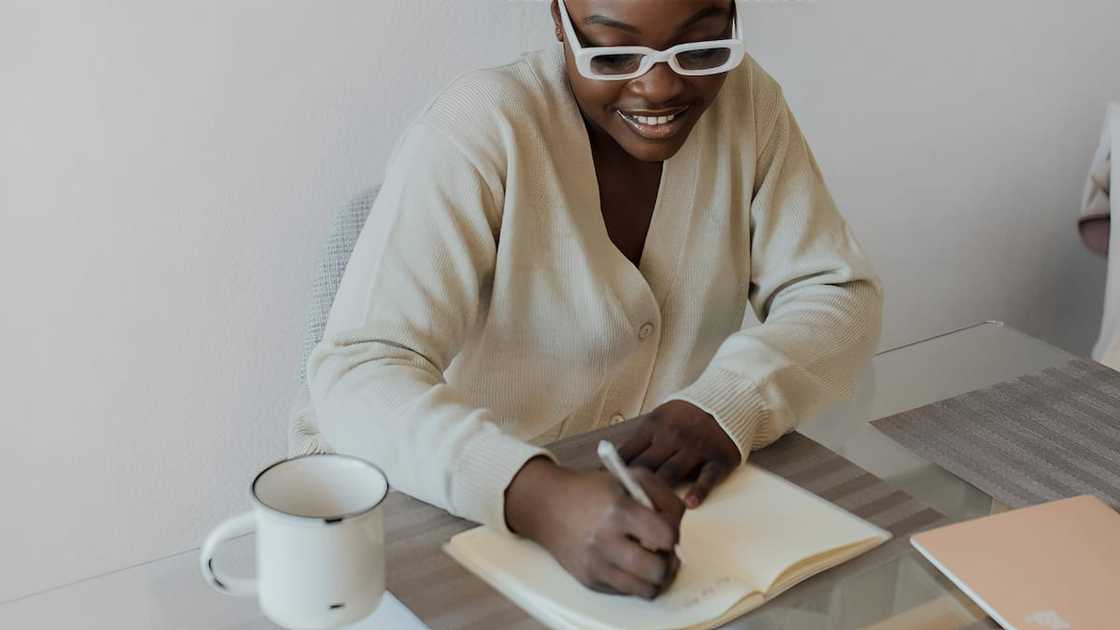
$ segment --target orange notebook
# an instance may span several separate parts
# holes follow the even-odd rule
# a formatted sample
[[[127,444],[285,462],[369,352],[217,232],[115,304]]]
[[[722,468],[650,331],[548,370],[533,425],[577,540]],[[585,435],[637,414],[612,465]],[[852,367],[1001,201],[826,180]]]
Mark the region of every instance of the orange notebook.
[[[931,530],[911,537],[911,544],[998,623],[1009,630],[1070,630],[1120,628],[1120,514],[1094,496],[1086,495],[1019,509]]]

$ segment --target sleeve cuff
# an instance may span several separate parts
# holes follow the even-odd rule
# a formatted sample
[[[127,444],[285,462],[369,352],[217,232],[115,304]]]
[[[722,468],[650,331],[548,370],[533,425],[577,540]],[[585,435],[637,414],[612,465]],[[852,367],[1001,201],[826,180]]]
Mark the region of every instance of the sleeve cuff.
[[[458,504],[456,512],[463,517],[480,523],[506,534],[514,535],[509,529],[505,519],[505,492],[512,480],[528,460],[538,456],[544,456],[556,463],[556,457],[546,449],[526,443],[503,432],[495,426],[491,426],[465,446],[460,454],[459,463],[451,478],[452,494]]]
[[[739,449],[742,463],[746,463],[760,431],[770,413],[758,387],[742,376],[724,369],[716,369],[705,371],[696,382],[671,396],[668,400],[681,400],[697,406],[713,416]]]

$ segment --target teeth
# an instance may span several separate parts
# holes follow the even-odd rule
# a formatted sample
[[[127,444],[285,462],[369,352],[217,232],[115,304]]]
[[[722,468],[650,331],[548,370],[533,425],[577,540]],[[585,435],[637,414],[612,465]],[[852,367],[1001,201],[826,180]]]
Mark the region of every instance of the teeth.
[[[674,120],[679,113],[665,116],[652,117],[636,115],[623,112],[623,114],[630,119],[645,125],[652,125],[650,126],[665,124]]]

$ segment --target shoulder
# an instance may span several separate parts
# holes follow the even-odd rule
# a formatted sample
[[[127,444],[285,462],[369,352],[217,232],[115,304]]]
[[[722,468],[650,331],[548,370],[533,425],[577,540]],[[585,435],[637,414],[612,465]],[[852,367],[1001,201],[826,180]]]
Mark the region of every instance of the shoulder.
[[[544,90],[538,72],[533,68],[535,51],[522,54],[519,58],[505,65],[471,70],[457,75],[424,105],[417,117],[417,121],[441,130],[457,143],[468,153],[480,157],[497,158],[504,146],[539,126],[545,101]]]
[[[748,53],[741,64],[729,73],[713,106],[714,112],[709,124],[720,129],[709,134],[717,142],[723,142],[727,150],[757,153],[767,142],[771,132],[785,107],[781,84],[755,59]]]
[[[751,125],[763,125],[772,120],[777,111],[778,105],[782,98],[782,89],[778,81],[755,59],[748,53],[742,63],[729,74],[721,90],[719,99],[726,111],[726,115],[733,117],[739,122]]]
[[[501,208],[509,173],[521,170],[512,168],[528,147],[544,146],[540,121],[549,119],[540,109],[549,101],[544,95],[538,71],[533,68],[535,53],[525,53],[509,64],[463,72],[453,78],[425,102],[402,131],[392,151],[390,166],[417,173],[424,172],[425,181],[437,181],[442,185],[468,178],[484,186]]]
[[[536,80],[525,62],[520,59],[505,65],[471,70],[457,75],[429,101],[422,115],[425,119],[458,122],[465,116],[486,114],[486,118],[491,117],[496,113],[510,113],[518,111],[531,103],[536,86]]]
[[[756,60],[751,56],[747,54],[743,64],[746,68],[753,96],[756,101],[772,101],[781,95],[782,89],[778,81]]]

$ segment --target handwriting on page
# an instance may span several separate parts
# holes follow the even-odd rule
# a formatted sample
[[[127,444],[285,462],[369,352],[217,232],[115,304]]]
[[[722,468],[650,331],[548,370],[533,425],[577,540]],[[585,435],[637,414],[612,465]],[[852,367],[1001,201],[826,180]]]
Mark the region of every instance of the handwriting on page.
[[[673,609],[684,609],[704,604],[723,589],[735,585],[736,581],[733,577],[724,575],[706,580],[702,582],[696,582],[681,584],[680,588],[674,587],[663,595],[661,605]]]
[[[679,607],[692,607],[706,600],[718,592],[721,587],[731,583],[733,579],[727,576],[722,576],[707,584],[701,585],[699,589],[691,589],[681,593],[679,601],[675,601],[672,603]]]

